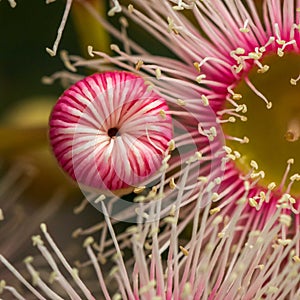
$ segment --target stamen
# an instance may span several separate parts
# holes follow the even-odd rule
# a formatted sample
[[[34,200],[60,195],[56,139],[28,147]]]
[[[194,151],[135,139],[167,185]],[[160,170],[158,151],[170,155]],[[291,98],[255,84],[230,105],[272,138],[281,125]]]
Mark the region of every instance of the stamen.
[[[299,181],[300,179],[300,175],[297,173],[293,175],[290,177],[290,182],[286,190],[286,193],[290,193],[292,186],[293,185],[295,181]]]
[[[279,188],[281,191],[286,181],[288,175],[290,171],[291,165],[294,164],[294,159],[292,158],[288,160],[287,163],[287,167],[283,176],[282,180],[280,184]]]
[[[286,43],[282,46],[282,51],[284,51],[284,50],[287,46],[295,44],[297,42],[294,40],[292,40]]]
[[[112,0],[114,6],[108,11],[108,16],[114,16],[116,12],[117,13],[118,13],[122,11],[122,9],[118,1],[119,0]]]
[[[184,3],[183,0],[178,0],[177,5],[172,7],[174,9],[172,10],[178,11],[186,9],[192,9],[194,4],[194,1],[190,1],[193,3],[190,4]]]
[[[278,23],[276,23],[274,24],[275,34],[277,38],[276,42],[280,45],[282,45],[286,42],[285,41],[281,39],[281,36],[279,27]]]
[[[270,66],[268,65],[263,65],[257,60],[254,61],[255,63],[259,68],[257,71],[257,73],[262,74],[267,72],[270,68]]]
[[[193,64],[196,70],[200,73],[201,72],[200,63],[198,62],[194,62]]]
[[[202,102],[204,106],[209,106],[209,100],[207,96],[203,95],[201,97]]]
[[[0,261],[4,264],[6,268],[10,270],[10,271],[26,288],[31,291],[31,293],[35,295],[37,299],[42,300],[47,300],[24,278],[18,270],[14,268],[14,266],[10,264],[10,262],[5,259],[1,254],[0,256]]]
[[[179,34],[179,31],[175,28],[174,21],[172,18],[168,17],[167,19],[168,23],[168,32],[170,33],[174,32],[173,33],[177,35]]]
[[[94,241],[89,237],[85,240],[84,245],[84,246],[87,250],[87,253],[89,256],[96,272],[97,277],[99,282],[99,284],[105,297],[108,299],[110,299],[110,297],[106,286],[105,283],[100,265],[97,260],[97,258],[94,253],[91,247],[91,243],[89,243]]]
[[[8,0],[9,3],[12,8],[15,8],[17,4],[15,0]]]
[[[240,29],[241,32],[243,33],[247,33],[251,30],[248,28],[249,19],[247,19],[244,23],[243,27],[241,28]]]
[[[132,14],[134,10],[134,6],[131,4],[129,4],[128,7],[128,11],[131,15]]]
[[[290,33],[290,40],[294,40],[295,36],[295,32],[300,31],[300,24],[298,24],[294,23],[291,28]]]
[[[208,141],[213,141],[214,139],[217,135],[216,129],[215,127],[211,127],[208,129],[203,129],[200,123],[198,125],[198,129],[199,133],[205,136],[210,140]]]
[[[87,48],[87,49],[89,56],[94,57],[95,56],[93,52],[93,46],[89,45]]]
[[[226,139],[239,142],[242,144],[246,144],[250,142],[248,141],[250,141],[248,137],[244,136],[243,138],[234,137],[232,136],[226,135]]]
[[[57,32],[57,36],[52,49],[48,48],[46,48],[46,50],[51,56],[55,56],[60,42],[65,25],[71,8],[72,2],[72,0],[67,0],[67,1],[64,13],[59,27]]]
[[[296,78],[295,79],[293,78],[290,79],[290,83],[293,85],[297,85],[297,84],[300,79],[300,73],[299,76]]]
[[[255,88],[255,86],[253,85],[248,77],[245,77],[245,81],[246,83],[252,91],[266,103],[268,109],[271,109],[272,105],[272,102],[269,102],[265,96]]]
[[[77,71],[76,67],[73,66],[75,65],[72,65],[69,58],[68,53],[66,50],[62,50],[61,52],[60,50],[60,55],[61,59],[63,62],[66,68],[73,72],[76,72]]]
[[[122,40],[124,47],[126,53],[131,54],[130,47],[130,45],[127,33],[128,22],[126,18],[125,17],[121,17],[119,21],[120,21],[121,26],[121,30]]]
[[[206,78],[206,75],[204,74],[202,74],[198,76],[197,75],[196,80],[199,84],[200,82],[201,84],[202,80]]]
[[[200,63],[195,62],[194,65],[196,69],[200,72],[201,68],[206,62],[211,61],[215,62],[222,65],[226,67],[227,67],[231,66],[226,62],[223,60],[213,57],[208,57],[208,56],[203,59],[202,59]]]
[[[135,68],[138,72],[140,70],[144,63],[140,58],[135,65]]]
[[[218,119],[218,118],[216,119],[217,123],[221,124],[224,123],[232,123],[236,122],[236,118],[235,118],[232,116],[227,119]]]
[[[26,300],[14,287],[6,285],[5,281],[1,280],[3,281],[0,281],[0,295],[3,289],[4,290],[5,290],[9,292],[18,300]],[[59,298],[57,299],[59,300]]]
[[[238,74],[242,71],[244,67],[242,63],[237,66],[233,66],[232,69],[236,74]]]
[[[271,36],[268,41],[264,46],[260,47],[260,52],[262,52],[262,53],[266,51],[266,48],[270,45],[275,41],[275,37]]]

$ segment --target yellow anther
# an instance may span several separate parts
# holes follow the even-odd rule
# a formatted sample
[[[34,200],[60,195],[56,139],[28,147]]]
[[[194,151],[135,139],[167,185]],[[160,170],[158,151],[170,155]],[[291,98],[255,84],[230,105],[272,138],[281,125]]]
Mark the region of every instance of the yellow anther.
[[[240,28],[240,30],[239,28],[240,32],[245,33],[247,33],[251,30],[248,28]]]
[[[299,181],[300,180],[300,176],[297,172],[297,174],[292,175],[290,178],[291,181]]]
[[[204,78],[205,80],[206,76],[205,74],[202,74],[196,77],[196,82],[201,83]]]
[[[177,104],[181,106],[185,106],[186,104],[186,102],[185,101],[181,99],[177,99]]]
[[[284,51],[280,48],[278,48],[277,53],[277,54],[279,57],[283,57],[284,55]]]
[[[277,185],[273,182],[271,182],[268,186],[268,190],[273,190],[276,186]]]
[[[248,137],[245,136],[243,139],[243,143],[249,143],[249,141],[250,141]]]
[[[89,56],[94,57],[95,56],[93,52],[93,46],[89,45],[87,48],[87,49]]]
[[[232,99],[235,100],[241,100],[242,99],[242,95],[240,94],[233,94]]]
[[[238,47],[234,52],[239,55],[241,55],[245,54],[245,49],[244,49],[240,47]]]
[[[297,85],[297,81],[295,79],[291,78],[290,81],[291,84],[293,85]]]
[[[295,263],[300,263],[300,259],[299,256],[296,255],[291,258],[293,259]]]
[[[188,256],[189,253],[187,249],[182,246],[179,246],[180,249],[182,253],[186,256]]]
[[[120,50],[120,48],[115,44],[111,44],[110,47],[111,50],[117,52],[121,51]]]
[[[291,243],[292,240],[290,239],[279,239],[277,240],[278,244],[279,244],[283,246],[286,246]]]
[[[170,140],[168,144],[168,148],[169,152],[171,152],[175,150],[176,146],[175,147],[175,142],[172,138],[172,140]]]
[[[256,60],[258,60],[262,57],[262,53],[252,52],[251,52],[248,54],[249,58]]]
[[[214,202],[220,198],[218,197],[220,197],[218,193],[214,192],[212,195],[211,200]]]
[[[144,63],[140,58],[135,65],[135,69],[138,70],[140,70],[141,66],[142,67]]]
[[[258,169],[258,165],[256,161],[252,160],[251,159],[250,166],[256,170]]]
[[[261,264],[257,266],[260,270],[263,270],[265,266],[262,264]]]
[[[196,62],[193,63],[193,64],[197,71],[200,72],[201,72],[200,63]]]
[[[258,207],[258,204],[254,198],[249,198],[249,205],[252,207],[256,207],[254,208]]]
[[[231,154],[232,153],[232,149],[231,148],[227,146],[223,146],[224,151],[228,154]]]
[[[172,190],[176,188],[176,186],[175,181],[173,177],[171,177],[169,185]]]
[[[271,109],[273,105],[272,102],[268,102],[267,105],[267,109]]]
[[[135,187],[133,191],[135,194],[138,194],[144,191],[146,187],[147,186],[142,186],[138,187]]]
[[[83,248],[84,246],[85,248],[89,246],[94,243],[94,238],[90,236],[86,238],[83,244]]]
[[[220,212],[221,209],[218,207],[214,208],[210,210],[210,215],[213,215],[219,212]]]
[[[128,11],[129,13],[133,13],[134,9],[134,6],[131,4],[129,4],[128,7]]]
[[[199,181],[203,183],[207,183],[208,182],[208,178],[204,176],[200,176],[196,179]]]
[[[202,95],[201,98],[204,106],[209,106],[209,102],[208,98],[204,95]]]
[[[218,225],[219,224],[223,221],[223,217],[221,216],[216,216],[212,223],[214,225]]]
[[[273,294],[277,292],[278,291],[278,287],[274,286],[270,286],[267,291],[266,293],[269,294]]]
[[[241,158],[241,154],[237,151],[234,151],[234,154],[237,159]]]
[[[270,68],[268,65],[264,65],[264,66],[258,69],[257,72],[258,73],[262,74],[267,72]]]
[[[280,223],[287,226],[288,227],[290,227],[292,222],[292,219],[290,215],[289,215],[284,214],[280,215],[279,219]]]
[[[164,110],[160,110],[159,113],[162,118],[162,119],[166,119],[166,112]]]
[[[158,67],[155,71],[156,75],[156,79],[158,80],[161,79],[161,75],[162,75],[161,71]]]
[[[234,66],[234,70],[236,74],[240,73],[243,69],[243,64],[239,64],[238,66]]]
[[[264,191],[261,191],[259,195],[259,198],[263,201],[267,200],[266,199],[266,195]]]

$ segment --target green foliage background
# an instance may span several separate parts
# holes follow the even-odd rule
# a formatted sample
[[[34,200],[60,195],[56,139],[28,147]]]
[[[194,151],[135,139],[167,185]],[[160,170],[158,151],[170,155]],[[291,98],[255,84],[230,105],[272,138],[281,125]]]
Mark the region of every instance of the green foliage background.
[[[18,1],[17,6],[13,9],[6,0],[0,1],[0,115],[4,114],[6,109],[12,104],[23,99],[34,96],[47,95],[57,95],[62,92],[62,88],[58,83],[50,86],[41,84],[41,78],[45,75],[49,75],[63,68],[63,64],[60,60],[59,55],[51,58],[44,48],[49,47],[51,48],[56,36],[57,29],[60,23],[65,5],[64,1],[57,1],[47,5],[43,0],[34,0]],[[76,34],[72,28],[71,20],[68,20],[63,36],[62,47],[78,54],[78,40]]]

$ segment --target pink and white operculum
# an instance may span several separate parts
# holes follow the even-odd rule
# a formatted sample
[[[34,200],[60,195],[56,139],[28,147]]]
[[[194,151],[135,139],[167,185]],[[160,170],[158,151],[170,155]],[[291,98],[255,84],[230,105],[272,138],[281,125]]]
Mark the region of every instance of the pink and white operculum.
[[[168,148],[168,143],[172,138],[172,121],[166,101],[156,93],[150,90],[143,78],[128,72],[115,71],[111,72],[98,73],[87,77],[76,83],[64,92],[53,109],[50,119],[50,140],[54,154],[63,170],[81,185],[101,190],[109,190],[113,191],[127,189],[140,184],[159,169]]]

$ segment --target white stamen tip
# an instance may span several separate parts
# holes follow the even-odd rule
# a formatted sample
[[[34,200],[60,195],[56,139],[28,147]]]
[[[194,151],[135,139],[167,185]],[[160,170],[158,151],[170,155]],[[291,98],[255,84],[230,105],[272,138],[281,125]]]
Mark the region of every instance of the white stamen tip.
[[[87,48],[87,49],[89,56],[94,57],[95,56],[93,52],[93,46],[89,45]]]
[[[47,54],[51,54],[49,55],[53,57],[56,55],[56,52],[49,48],[46,48],[46,51],[49,53]]]
[[[47,227],[45,223],[42,223],[40,226],[41,229],[43,233],[46,233],[47,231]]]

